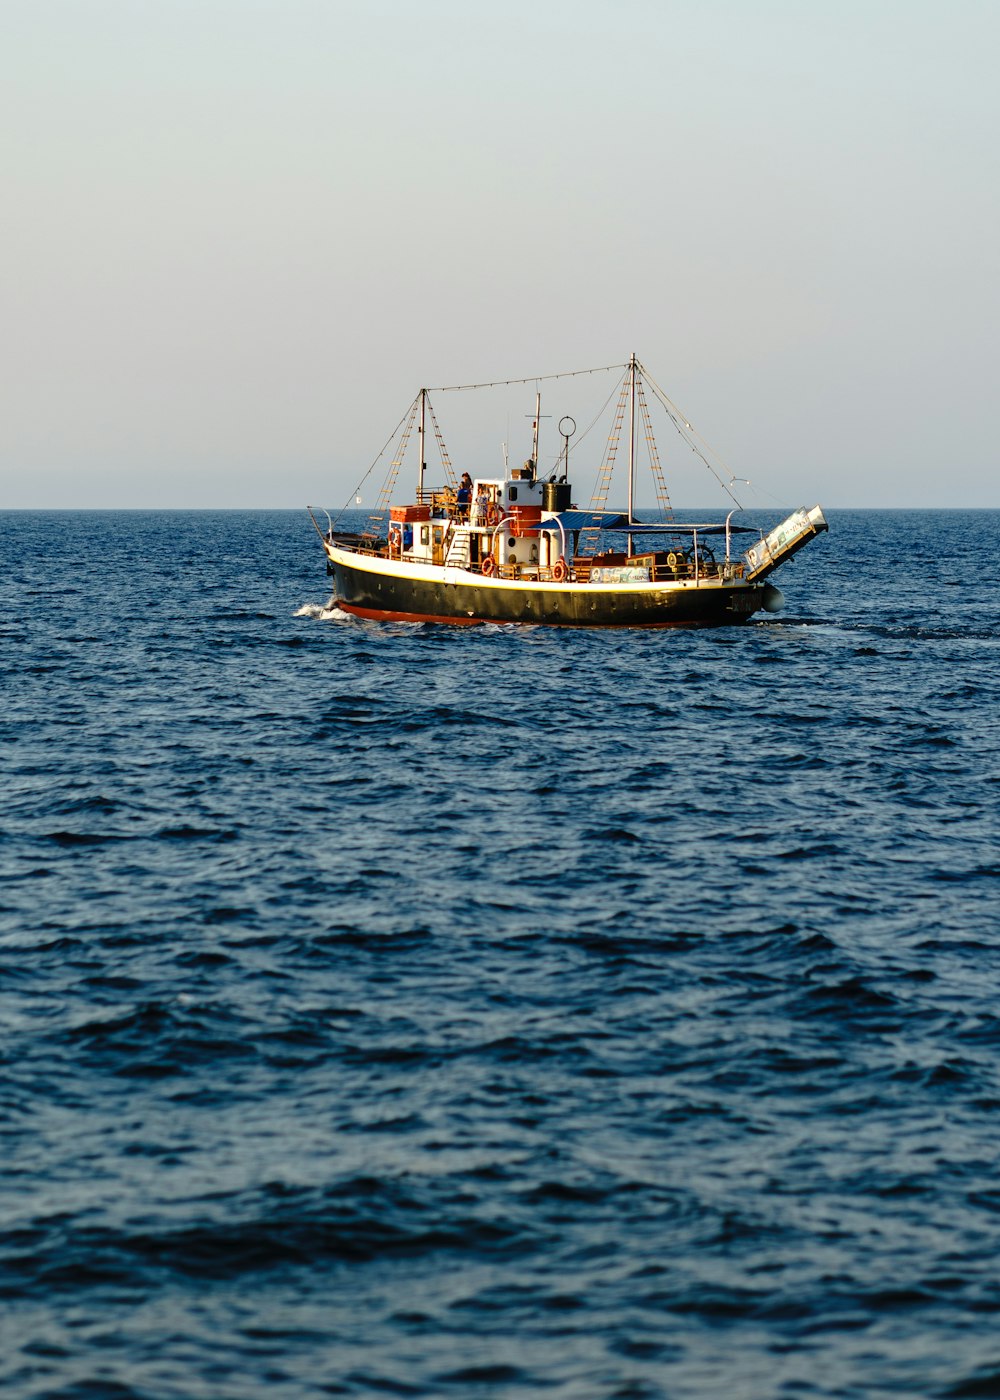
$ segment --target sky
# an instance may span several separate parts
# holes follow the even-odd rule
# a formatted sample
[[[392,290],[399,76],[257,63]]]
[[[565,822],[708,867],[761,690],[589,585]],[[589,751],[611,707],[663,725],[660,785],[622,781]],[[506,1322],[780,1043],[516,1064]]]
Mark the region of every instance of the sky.
[[[887,508],[1000,506],[994,378],[1000,359],[999,3],[984,0],[483,0],[0,0],[0,228],[0,508],[294,508],[345,503],[421,387],[527,377],[627,362],[633,351],[736,478],[753,481],[745,503]],[[436,395],[434,407],[456,466],[494,468],[506,441],[513,460],[528,456],[535,383],[497,395]],[[556,449],[555,422],[567,411],[588,422],[584,387],[597,410],[614,383],[596,377],[542,383],[544,448]],[[712,480],[680,466],[676,437],[656,427],[675,505],[699,506],[716,500]],[[583,487],[604,446],[596,432],[577,444],[573,477]]]

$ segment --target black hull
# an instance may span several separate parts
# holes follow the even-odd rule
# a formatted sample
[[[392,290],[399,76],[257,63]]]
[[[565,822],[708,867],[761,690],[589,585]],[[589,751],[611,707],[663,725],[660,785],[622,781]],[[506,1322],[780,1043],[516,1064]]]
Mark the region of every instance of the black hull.
[[[659,587],[605,587],[589,584],[569,585],[523,584],[486,580],[470,573],[460,581],[424,578],[377,571],[344,560],[342,556],[332,559],[336,602],[344,611],[367,618],[472,625],[485,622],[584,627],[712,627],[741,624],[762,606],[763,587],[742,583],[706,585],[698,588]]]

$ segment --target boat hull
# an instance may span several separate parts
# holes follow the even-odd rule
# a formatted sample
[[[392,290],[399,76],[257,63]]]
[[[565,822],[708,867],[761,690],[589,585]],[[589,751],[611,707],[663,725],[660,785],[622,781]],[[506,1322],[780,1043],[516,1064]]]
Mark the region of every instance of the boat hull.
[[[739,581],[702,580],[697,583],[633,583],[629,584],[563,583],[487,578],[467,570],[400,565],[328,546],[327,550],[335,580],[335,599],[340,609],[363,618],[473,625],[486,622],[581,627],[717,627],[744,623],[762,606],[764,587]]]

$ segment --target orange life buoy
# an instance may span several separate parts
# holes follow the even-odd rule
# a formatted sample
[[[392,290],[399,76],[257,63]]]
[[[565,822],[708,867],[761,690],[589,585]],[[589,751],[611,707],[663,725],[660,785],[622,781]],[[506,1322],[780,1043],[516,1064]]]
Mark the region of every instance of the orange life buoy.
[[[568,575],[568,570],[566,562],[564,558],[560,556],[555,563],[552,570],[552,576],[555,582],[564,582]]]
[[[488,554],[481,560],[480,569],[481,574],[488,577],[493,574],[495,567],[495,561],[492,554]]]

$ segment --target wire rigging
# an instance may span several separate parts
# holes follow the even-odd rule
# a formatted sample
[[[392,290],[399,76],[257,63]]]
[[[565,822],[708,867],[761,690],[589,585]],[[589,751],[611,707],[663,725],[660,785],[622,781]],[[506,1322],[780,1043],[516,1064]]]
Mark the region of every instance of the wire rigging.
[[[635,361],[638,374],[638,404],[659,507],[669,518],[672,512],[668,491],[659,460],[642,384],[647,384],[682,438],[738,508],[745,509],[731,487],[739,480],[693,428],[687,418],[660,387],[640,362]],[[438,387],[432,392],[459,392],[513,386],[624,370],[591,422],[573,443],[575,452],[604,418],[617,392],[619,402],[594,487],[591,509],[605,509],[624,418],[629,365],[616,364],[575,371]],[[355,499],[402,430],[402,437],[366,529],[366,534],[377,528],[387,508],[412,431],[421,395],[419,393],[406,411],[352,493]],[[448,484],[455,485],[454,471],[436,416],[427,399],[432,427]],[[350,498],[336,516],[333,525],[338,523],[351,504]],[[562,454],[561,448],[552,465],[557,467]],[[717,469],[709,454],[716,459],[723,471]]]
[[[351,501],[357,496],[388,449],[394,441],[408,419],[414,415],[419,395],[406,410],[381,449],[351,494],[349,499],[337,514],[333,522],[334,527],[351,505]]]
[[[690,448],[700,459],[726,493],[735,503],[739,509],[745,508],[730,487],[738,480],[721,458],[718,459],[730,479],[726,482],[709,459],[705,452],[712,452],[713,457],[717,455],[691,426],[687,419],[647,372],[644,366],[640,366],[644,378],[667,413],[681,437],[685,440]],[[704,452],[693,439],[697,438],[705,444]]]
[[[589,369],[545,375],[538,375],[502,380],[489,381],[480,383],[439,386],[427,392],[444,392],[463,391],[510,386],[607,372],[620,369],[621,365],[611,365]]]
[[[427,398],[427,407],[446,479],[448,485],[457,489],[458,481],[435,414],[429,398]]]
[[[418,394],[400,424],[405,424],[398,449],[391,463],[374,508],[363,533],[363,538],[377,538],[381,533],[399,472],[416,419],[421,396]],[[399,431],[399,424],[390,443]]]

